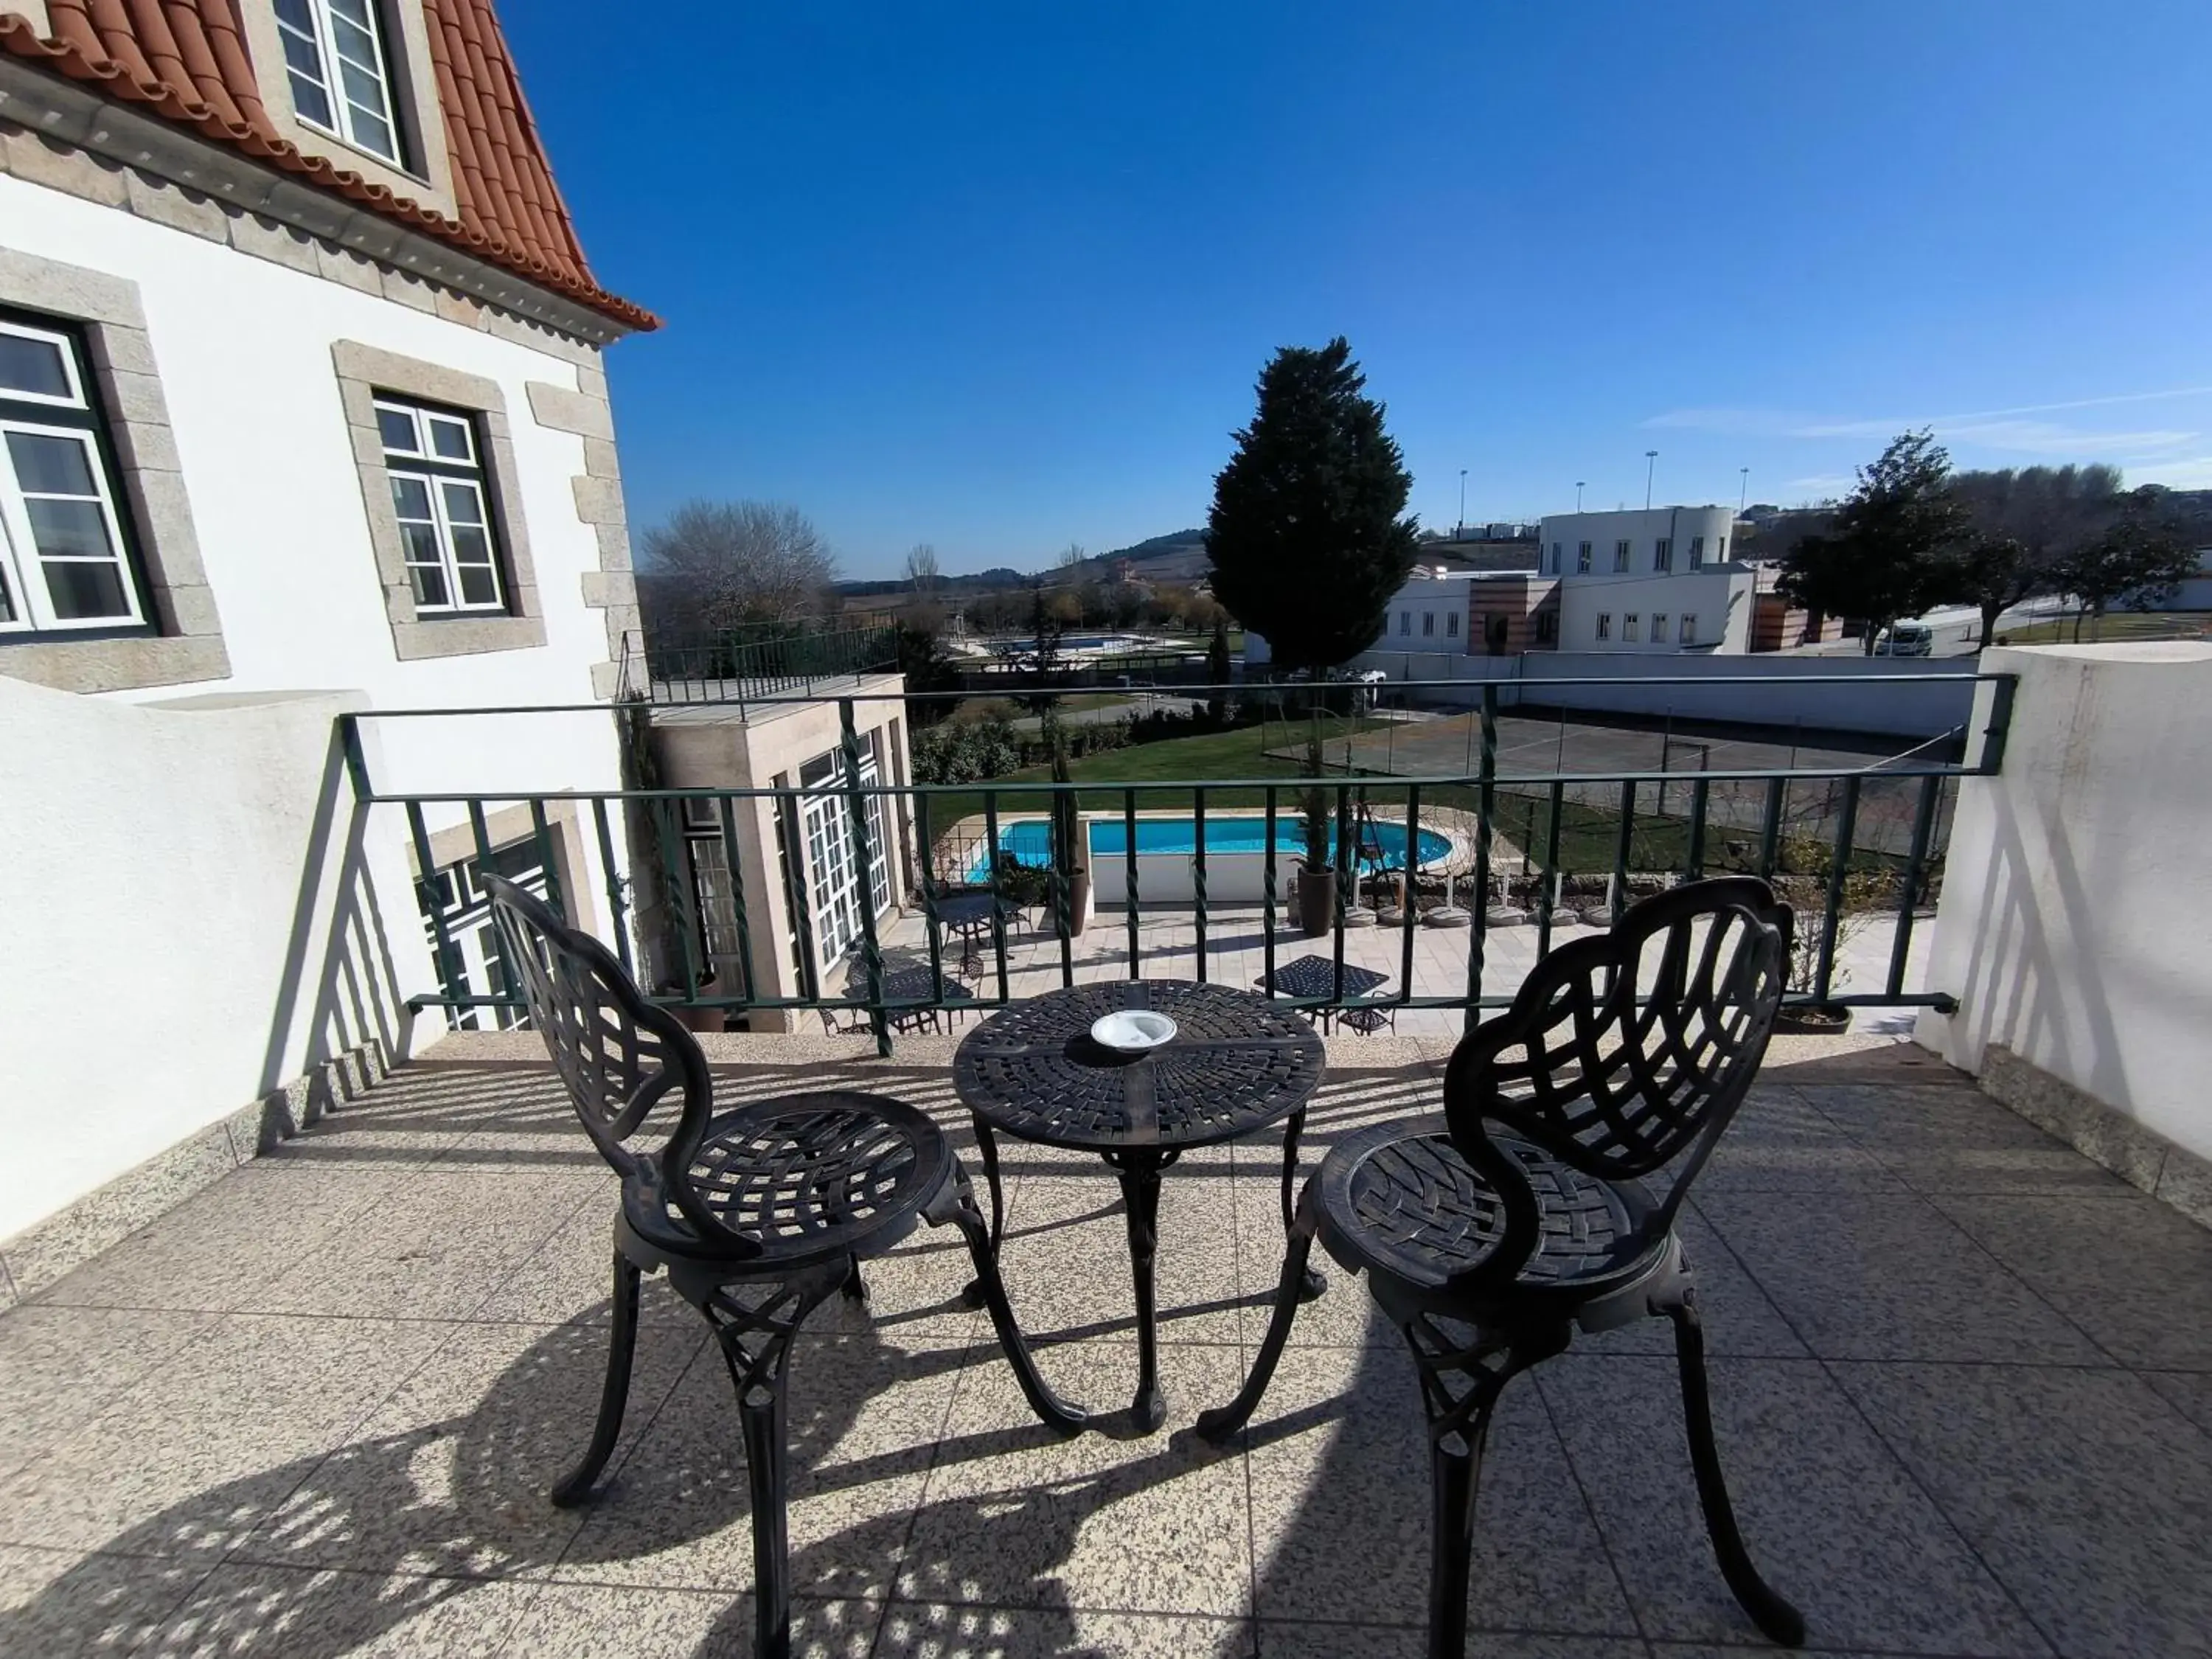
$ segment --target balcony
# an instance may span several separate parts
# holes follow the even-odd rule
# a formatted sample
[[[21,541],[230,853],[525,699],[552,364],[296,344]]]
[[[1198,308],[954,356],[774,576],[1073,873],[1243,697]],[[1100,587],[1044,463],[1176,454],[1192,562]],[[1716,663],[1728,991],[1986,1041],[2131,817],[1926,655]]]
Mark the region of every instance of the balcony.
[[[0,1383],[11,1426],[0,1477],[0,1650],[12,1653],[738,1654],[750,1652],[750,1557],[741,1443],[726,1377],[695,1312],[650,1283],[628,1437],[610,1492],[580,1515],[544,1501],[588,1432],[602,1358],[611,1187],[527,1034],[459,1034],[277,1152],[236,1171],[0,1322]],[[1686,1218],[1706,1285],[1720,1442],[1752,1547],[1828,1651],[1993,1656],[2175,1656],[2205,1651],[2212,1615],[2201,1530],[2212,1492],[2212,1283],[2205,1234],[1906,1047],[1783,1038]],[[958,1302],[965,1257],[927,1231],[872,1268],[873,1318],[826,1305],[793,1361],[792,1544],[801,1652],[832,1655],[1418,1656],[1425,1571],[1425,1455],[1411,1359],[1356,1283],[1333,1269],[1243,1442],[1215,1452],[1188,1432],[1193,1413],[1233,1394],[1251,1357],[1280,1256],[1276,1147],[1255,1143],[1188,1158],[1165,1183],[1159,1273],[1169,1429],[1138,1438],[1116,1422],[1064,1443],[1035,1425],[981,1321]],[[1586,1659],[1759,1650],[1712,1564],[1698,1522],[1661,1328],[1584,1341],[1508,1392],[1485,1474],[1474,1569],[1474,1653]],[[1093,1159],[1014,1148],[1006,1262],[1013,1303],[1055,1388],[1111,1413],[1133,1381],[1132,1311],[1112,1184]],[[909,1038],[885,1061],[863,1040],[708,1037],[727,1097],[838,1082],[894,1092],[936,1112],[972,1162],[939,1039]],[[1357,1125],[1435,1110],[1442,1042],[1340,1037],[1307,1135],[1313,1155]]]
[[[128,843],[232,875],[118,890],[143,945],[125,1026],[107,959],[95,1004],[23,1002],[52,1042],[10,1043],[14,1064],[66,1050],[69,1088],[0,1091],[4,1164],[88,1192],[73,1157],[137,1146],[125,1174],[2,1242],[0,1653],[746,1654],[752,1566],[741,1441],[727,1380],[696,1314],[652,1282],[629,1417],[609,1490],[580,1514],[544,1498],[588,1437],[604,1352],[612,1187],[527,1030],[464,911],[470,869],[525,870],[641,967],[656,873],[666,1000],[706,1025],[737,1015],[793,1029],[704,1036],[724,1100],[843,1084],[913,1100],[975,1162],[944,1037],[896,1029],[951,998],[889,993],[881,964],[903,950],[996,1002],[1074,980],[1138,974],[1244,983],[1306,951],[1386,973],[1395,1034],[1333,1036],[1305,1161],[1370,1122],[1434,1115],[1451,1042],[1570,930],[1553,878],[1681,878],[1734,858],[1781,869],[1794,824],[1842,872],[1875,858],[1896,876],[1854,939],[1847,878],[1801,883],[1811,1000],[1853,999],[1854,1036],[1778,1039],[1752,1098],[1692,1194],[1683,1234],[1701,1272],[1721,1449],[1750,1547],[1829,1653],[2115,1657],[2212,1652],[2203,1526],[2212,1497],[2212,1141],[2202,1108],[2212,909],[2186,856],[2212,800],[2197,732],[2212,653],[2142,647],[1991,653],[1960,760],[1567,776],[1498,763],[1510,705],[1470,708],[1473,769],[1329,781],[1425,823],[1471,810],[1509,838],[1475,837],[1454,878],[1486,895],[1528,862],[1528,924],[1346,927],[1298,938],[1273,869],[1258,901],[1176,902],[1146,874],[1078,933],[1065,882],[967,970],[920,877],[960,818],[1048,811],[1050,786],[1018,785],[970,810],[907,779],[860,684],[799,711],[839,765],[812,781],[550,786],[610,726],[605,711],[542,711],[559,740],[408,750],[449,717],[343,708],[161,713],[146,753],[200,757],[220,811],[175,796]],[[1250,1364],[1281,1258],[1279,1142],[1190,1154],[1166,1178],[1158,1266],[1168,1425],[1140,1437],[1120,1417],[1135,1374],[1133,1308],[1115,1188],[1095,1159],[1008,1145],[1008,1286],[1053,1385],[1104,1418],[1070,1443],[1037,1428],[962,1290],[965,1258],[927,1230],[871,1268],[872,1308],[823,1307],[793,1360],[792,1553],[803,1651],[827,1655],[1419,1655],[1430,1505],[1413,1364],[1358,1283],[1332,1267],[1250,1429],[1218,1451],[1189,1432]],[[1478,1519],[1470,1652],[1540,1659],[1711,1659],[1764,1646],[1723,1586],[1699,1527],[1663,1330],[1593,1337],[1510,1389],[1493,1436]],[[235,775],[301,805],[281,903],[259,904],[222,749],[189,738],[254,720]],[[888,888],[826,954],[811,835],[837,826]],[[1115,783],[1097,822],[1130,821],[1161,794],[1287,815],[1295,777]],[[34,873],[42,823],[84,860],[104,820],[72,808],[64,780],[9,831]],[[100,753],[147,713],[56,699],[57,753]],[[288,1084],[240,1114],[197,1021]],[[74,969],[33,908],[8,984],[26,995]],[[204,966],[239,957],[267,910],[268,1009]],[[1578,838],[1520,830],[1501,802],[1534,803]],[[818,1009],[844,1000],[863,1034],[819,1036]],[[179,1099],[203,1107],[180,1130],[147,1126]],[[1790,816],[1801,786],[1840,810]]]

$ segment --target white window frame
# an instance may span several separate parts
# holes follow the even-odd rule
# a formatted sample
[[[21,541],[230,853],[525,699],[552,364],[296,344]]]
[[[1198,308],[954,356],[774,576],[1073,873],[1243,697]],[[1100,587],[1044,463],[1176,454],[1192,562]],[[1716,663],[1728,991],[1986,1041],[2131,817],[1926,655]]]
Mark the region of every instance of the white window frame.
[[[64,396],[0,389],[0,401],[73,412],[88,418],[88,424],[58,424],[0,412],[0,581],[8,612],[0,615],[0,636],[21,637],[144,628],[147,619],[138,572],[118,505],[118,489],[105,444],[106,416],[90,396],[78,340],[70,334],[0,318],[0,332],[52,345],[59,351],[70,391]],[[30,499],[95,500],[112,556],[107,559],[67,557],[50,560],[38,550],[27,503]],[[26,491],[16,476],[6,434],[15,434],[77,442],[87,453],[88,471],[95,489],[92,497]],[[60,618],[55,611],[45,571],[49,563],[109,564],[117,572],[127,609],[125,613],[93,617]]]
[[[1423,637],[1433,637],[1434,630],[1435,613],[1431,611],[1425,610],[1422,618],[1423,624],[1422,632]]]
[[[1658,572],[1671,573],[1673,567],[1673,545],[1671,538],[1658,538],[1655,543],[1654,570]]]
[[[1613,568],[1615,573],[1626,573],[1631,568],[1632,543],[1627,539],[1618,539],[1615,545]]]
[[[1551,574],[1559,574],[1562,568],[1563,544],[1556,541],[1551,544]]]
[[[1457,639],[1459,634],[1458,623],[1459,618],[1457,612],[1447,612],[1446,617],[1446,633],[1448,637]]]
[[[1401,611],[1400,614],[1400,626],[1399,632],[1401,636],[1409,636],[1411,632],[1411,614],[1409,611]]]
[[[1600,641],[1610,641],[1612,635],[1612,613],[1597,613],[1594,637]]]
[[[1705,538],[1702,536],[1693,536],[1691,539],[1688,552],[1688,564],[1690,568],[1694,569],[1700,568],[1704,562],[1704,553]]]
[[[1626,613],[1624,617],[1622,638],[1624,643],[1641,643],[1641,613]]]
[[[1593,569],[1594,545],[1592,542],[1585,540],[1579,543],[1577,560],[1577,574],[1590,574]]]
[[[1650,641],[1656,644],[1664,644],[1667,640],[1668,613],[1656,612],[1651,614],[1650,635]]]
[[[283,69],[295,115],[304,125],[324,132],[403,170],[409,161],[395,92],[396,66],[380,0],[362,0],[362,8],[375,60],[374,68],[383,108],[366,112],[382,119],[391,136],[391,149],[381,149],[358,132],[353,114],[356,104],[345,88],[343,66],[334,76],[331,66],[351,64],[338,54],[331,0],[295,0],[308,11],[312,29],[304,32],[276,7],[276,24],[279,38],[286,46]],[[332,107],[331,121],[316,120],[302,106],[293,84],[296,80],[316,85]],[[320,79],[309,76],[291,62],[289,47],[293,41],[305,41],[315,52]]]
[[[1696,617],[1694,613],[1682,613],[1679,619],[1678,644],[1692,644],[1696,642]]]
[[[392,484],[392,505],[411,586],[418,563],[406,527],[427,521],[401,511],[399,483],[404,480],[421,484],[428,500],[441,576],[447,597],[444,603],[426,602],[419,592],[414,594],[415,611],[421,617],[509,615],[508,586],[481,431],[472,414],[420,400],[380,393],[374,398],[386,471]],[[447,487],[465,488],[473,492],[488,550],[495,596],[490,600],[470,600],[464,594],[451,511],[444,493]],[[416,431],[416,447],[410,450],[395,450],[382,432],[381,417],[389,412],[410,419]],[[462,431],[469,453],[464,458],[444,455],[435,451],[432,422]]]

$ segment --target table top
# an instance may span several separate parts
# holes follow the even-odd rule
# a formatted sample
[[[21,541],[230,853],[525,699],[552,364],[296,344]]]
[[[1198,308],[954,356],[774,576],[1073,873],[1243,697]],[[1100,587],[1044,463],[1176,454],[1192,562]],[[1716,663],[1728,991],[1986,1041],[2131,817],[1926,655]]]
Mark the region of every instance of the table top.
[[[985,891],[957,894],[933,901],[933,908],[939,923],[947,927],[966,927],[990,921],[994,905],[1002,902],[994,894]]]
[[[887,1001],[917,1001],[931,1000],[936,996],[935,985],[927,963],[884,962],[881,975],[882,994]],[[971,988],[948,972],[943,975],[943,998],[945,1002],[963,1002],[974,1000]],[[864,995],[866,983],[866,975],[857,962],[847,969],[846,984],[847,995]]]
[[[1286,964],[1279,964],[1273,973],[1272,988],[1278,994],[1301,999],[1328,998],[1336,995],[1334,958],[1310,953]],[[1386,982],[1390,975],[1348,963],[1344,967],[1343,992],[1348,997],[1362,996]],[[1270,988],[1266,975],[1257,982],[1263,990]]]
[[[963,1103],[994,1127],[1043,1145],[1106,1152],[1136,1148],[1172,1150],[1221,1142],[1261,1129],[1304,1106],[1322,1080],[1325,1049],[1310,1023],[1297,1012],[1243,990],[1180,981],[1121,981],[1069,988],[1031,998],[994,1014],[962,1039],[954,1060],[955,1086]],[[1110,1012],[1151,1008],[1176,1020],[1179,1031],[1168,1043],[1139,1057],[1123,1056],[1097,1044],[1087,1035],[1091,1024]]]

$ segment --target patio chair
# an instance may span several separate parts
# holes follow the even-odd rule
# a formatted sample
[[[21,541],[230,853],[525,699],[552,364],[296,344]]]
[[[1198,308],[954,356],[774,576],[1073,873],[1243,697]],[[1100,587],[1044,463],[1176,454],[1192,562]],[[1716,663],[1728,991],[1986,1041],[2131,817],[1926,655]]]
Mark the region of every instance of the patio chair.
[[[756,1101],[718,1113],[702,1051],[674,1017],[647,1000],[610,952],[505,878],[485,876],[497,926],[531,1014],[586,1133],[622,1179],[616,1218],[610,1354],[599,1418],[583,1461],[551,1488],[552,1502],[568,1508],[585,1502],[616,1446],[625,1407],[639,1314],[641,1273],[665,1269],[674,1289],[702,1312],[715,1334],[738,1395],[751,1502],[757,1604],[756,1652],[769,1659],[789,1654],[785,1382],[791,1340],[809,1313],[837,1290],[863,1298],[859,1262],[890,1249],[922,1222],[954,1224],[968,1243],[980,1292],[1031,1410],[1053,1429],[1073,1433],[1085,1417],[1058,1399],[1039,1375],[1012,1313],[969,1181],[938,1125],[915,1108],[889,1097],[845,1091],[810,1091]]]
[[[1471,1031],[1455,1049],[1443,1085],[1447,1133],[1404,1122],[1369,1126],[1337,1142],[1304,1189],[1291,1224],[1273,1317],[1243,1389],[1230,1405],[1200,1416],[1198,1433],[1216,1441],[1235,1435],[1257,1407],[1287,1339],[1315,1238],[1348,1273],[1366,1270],[1370,1294],[1409,1342],[1418,1367],[1431,1443],[1433,1525],[1428,1654],[1454,1659],[1464,1652],[1469,1550],[1480,1465],[1497,1399],[1514,1375],[1565,1350],[1576,1328],[1598,1333],[1650,1316],[1672,1321],[1692,1468],[1708,1530],[1726,1583],[1752,1620],[1773,1641],[1796,1647],[1805,1635],[1802,1615],[1759,1578],[1736,1527],[1714,1442],[1694,1277],[1673,1222],[1687,1189],[1741,1103],[1760,1063],[1784,989],[1792,915],[1761,880],[1729,877],[1688,884],[1632,907],[1607,933],[1571,941],[1540,961],[1506,1012]]]

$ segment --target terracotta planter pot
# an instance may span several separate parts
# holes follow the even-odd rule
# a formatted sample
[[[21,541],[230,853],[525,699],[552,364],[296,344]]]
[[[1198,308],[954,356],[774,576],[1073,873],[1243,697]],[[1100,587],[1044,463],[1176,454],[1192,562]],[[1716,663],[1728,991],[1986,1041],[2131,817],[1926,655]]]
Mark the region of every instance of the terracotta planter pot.
[[[1069,876],[1070,929],[1071,935],[1080,935],[1085,932],[1090,914],[1091,878],[1087,866],[1077,866]]]

